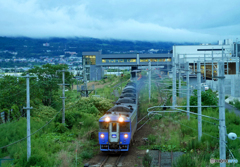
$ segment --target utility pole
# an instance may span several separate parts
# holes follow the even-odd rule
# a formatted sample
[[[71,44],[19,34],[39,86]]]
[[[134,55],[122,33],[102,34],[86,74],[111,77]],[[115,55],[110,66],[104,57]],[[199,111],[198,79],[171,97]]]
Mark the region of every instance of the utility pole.
[[[212,91],[213,89],[213,73],[214,75],[213,71],[214,73],[213,69],[214,71],[213,66],[213,48],[212,51]]]
[[[151,94],[151,62],[152,61],[148,60],[149,63],[148,64],[149,68],[148,66],[149,70],[149,102],[150,104]]]
[[[178,87],[179,96],[180,98],[181,88],[181,77],[180,79],[181,75],[181,71],[180,60],[180,55],[178,55],[178,64],[179,78],[179,89]]]
[[[229,67],[228,64],[229,66],[228,61],[228,56],[227,59],[227,76],[229,74],[228,69]]]
[[[205,58],[205,53],[204,55],[204,80],[206,83],[206,71]]]
[[[219,81],[219,141],[220,159],[226,159],[226,148],[225,135],[226,137],[225,130],[225,126],[226,128],[225,121],[225,92],[224,81],[225,83],[224,76],[224,63],[225,62],[221,61],[219,63],[219,77],[218,75]],[[226,163],[220,163],[220,167],[226,167]]]
[[[194,63],[194,75],[196,70],[195,69],[195,60]]]
[[[61,72],[62,72],[62,78],[63,84],[59,84],[57,85],[62,85],[62,97],[60,97],[62,100],[62,124],[65,124],[65,98],[66,100],[65,93],[65,85],[69,85],[70,84],[65,84],[65,72],[68,72],[64,69],[62,70],[57,70]]]
[[[87,92],[87,79],[86,74],[85,61],[87,60],[83,59],[83,70],[84,82],[85,96],[86,98],[88,93]]]
[[[237,58],[236,63],[236,73],[238,76],[239,72],[239,63],[238,58],[239,60],[238,55],[238,37],[236,40],[236,60]]]
[[[189,121],[190,119],[190,106],[189,108],[190,104],[190,88],[189,84],[190,86],[189,81],[189,62],[186,62],[186,68],[187,72],[186,70],[187,76],[187,116]]]
[[[176,68],[175,59],[173,56],[172,61],[172,105],[175,109],[176,103]]]
[[[26,78],[26,83],[27,93],[26,91],[27,99],[27,107],[22,108],[27,110],[27,162],[31,156],[31,138],[30,134],[31,136],[30,125],[30,109],[31,111],[32,107],[30,107],[30,93],[29,78],[31,77],[35,77],[33,76],[29,76],[29,74],[28,74],[25,76],[23,77]]]
[[[236,74],[239,75],[239,57],[236,57]]]
[[[197,78],[198,88],[197,92],[198,98],[198,141],[200,141],[202,136],[202,118],[201,113],[202,115],[201,110],[201,75],[200,66],[200,62],[198,59],[197,64]]]

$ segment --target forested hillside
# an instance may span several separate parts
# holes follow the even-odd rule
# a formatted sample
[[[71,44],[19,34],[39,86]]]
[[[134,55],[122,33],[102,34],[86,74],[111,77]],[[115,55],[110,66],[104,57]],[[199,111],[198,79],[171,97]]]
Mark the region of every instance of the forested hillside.
[[[180,45],[180,43],[166,42],[152,42],[136,41],[116,40],[110,39],[112,40],[107,40],[92,38],[54,38],[36,39],[24,37],[16,37],[12,38],[8,37],[0,37],[0,58],[11,58],[15,55],[9,52],[17,52],[16,58],[29,58],[33,57],[38,58],[41,56],[55,56],[64,55],[66,51],[72,51],[78,53],[79,56],[81,56],[81,52],[88,51],[95,51],[102,50],[102,53],[117,52],[127,52],[131,50],[136,51],[146,50],[153,49],[160,49],[159,53],[166,53],[171,50],[173,45],[176,44]],[[43,46],[44,43],[48,43],[50,46]],[[184,44],[192,44],[190,43],[181,43]],[[3,52],[7,50],[8,52]],[[65,55],[68,56],[70,55]]]

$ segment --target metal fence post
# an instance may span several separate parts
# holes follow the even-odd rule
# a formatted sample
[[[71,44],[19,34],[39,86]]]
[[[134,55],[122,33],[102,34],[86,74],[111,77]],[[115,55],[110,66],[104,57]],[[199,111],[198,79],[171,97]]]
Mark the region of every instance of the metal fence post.
[[[220,139],[219,137],[220,142],[219,140],[220,159],[226,159],[226,152],[225,133],[225,92],[224,81],[225,83],[224,76],[224,63],[225,62],[221,61],[219,63],[219,77],[218,75],[219,81],[219,135]],[[220,167],[226,167],[226,163],[220,163]]]
[[[201,113],[202,115],[201,110],[201,73],[200,66],[200,62],[198,59],[197,64],[197,82],[198,88],[197,92],[198,98],[198,115],[199,113],[198,118],[198,141],[200,141],[202,136],[202,118]]]
[[[186,62],[186,68],[187,72],[186,70],[187,80],[187,116],[189,121],[190,119],[190,112],[189,114],[190,110],[190,106],[189,108],[190,104],[190,88],[189,84],[190,86],[189,79],[189,62]]]

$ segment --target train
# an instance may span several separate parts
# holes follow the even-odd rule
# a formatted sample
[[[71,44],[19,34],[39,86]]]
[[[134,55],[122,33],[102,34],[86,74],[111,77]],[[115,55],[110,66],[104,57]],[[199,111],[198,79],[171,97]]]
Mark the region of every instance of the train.
[[[137,87],[136,83],[132,82],[129,82],[122,91],[122,92],[119,98],[116,102],[114,106],[105,113],[99,120],[99,130],[98,135],[100,147],[100,150],[104,152],[124,152],[128,151],[133,140],[133,136],[136,131],[137,127],[138,109],[138,94]]]

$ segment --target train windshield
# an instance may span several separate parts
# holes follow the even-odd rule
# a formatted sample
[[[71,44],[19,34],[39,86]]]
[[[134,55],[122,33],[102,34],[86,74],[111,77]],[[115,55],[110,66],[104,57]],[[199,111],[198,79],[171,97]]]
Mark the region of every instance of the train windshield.
[[[120,123],[120,132],[130,132],[130,123],[128,122],[124,122]]]
[[[105,122],[99,122],[100,132],[107,132],[108,131],[109,123]]]

